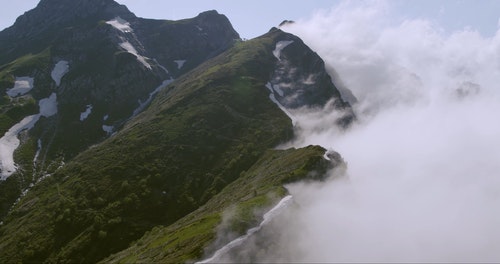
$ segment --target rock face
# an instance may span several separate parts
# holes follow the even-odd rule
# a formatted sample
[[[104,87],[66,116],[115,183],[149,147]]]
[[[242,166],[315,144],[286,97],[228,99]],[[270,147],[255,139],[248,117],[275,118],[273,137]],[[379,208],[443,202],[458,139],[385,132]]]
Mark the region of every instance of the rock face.
[[[304,106],[323,106],[327,102],[333,98],[338,98],[338,104],[340,108],[345,104],[341,99],[340,94],[337,89],[333,84],[330,77],[326,72],[324,62],[318,55],[305,45],[301,39],[291,34],[281,33],[277,38],[276,48],[273,52],[278,61],[270,82],[278,92],[277,99],[283,106],[294,109]],[[277,28],[272,30],[280,31]]]
[[[286,33],[273,27],[270,34],[274,34],[276,43],[273,53],[277,60],[274,71],[269,82],[269,88],[274,91],[274,96],[279,103],[286,108],[291,109],[295,109],[303,107],[324,107],[329,102],[334,109],[346,111],[346,113],[337,123],[343,126],[349,125],[353,119],[354,115],[348,102],[344,100],[326,70],[324,61],[314,52],[299,38],[291,34]]]
[[[235,39],[239,39],[239,35],[235,32],[227,18],[219,14],[215,11],[208,11],[200,14],[195,18],[174,23],[160,20],[140,20],[137,24],[137,34],[144,45],[150,56],[154,57],[172,73],[177,74],[186,72],[201,62],[222,52],[232,45]],[[181,67],[173,61],[186,61]]]

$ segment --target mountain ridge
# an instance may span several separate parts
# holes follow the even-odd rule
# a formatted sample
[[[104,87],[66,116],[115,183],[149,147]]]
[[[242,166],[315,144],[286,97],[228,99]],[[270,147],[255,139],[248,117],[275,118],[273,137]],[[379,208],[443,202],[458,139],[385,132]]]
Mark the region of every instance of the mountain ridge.
[[[164,61],[169,62],[164,67],[153,58],[148,58],[141,37],[141,30],[135,31],[133,27],[147,20],[136,19],[131,31],[122,30],[118,25],[112,23],[118,14],[109,14],[109,21],[96,18],[89,20],[74,20],[71,27],[59,27],[39,34],[23,36],[31,41],[11,39],[5,43],[7,30],[0,32],[0,61],[8,61],[0,67],[0,93],[5,94],[7,90],[15,86],[17,77],[28,77],[33,79],[32,89],[26,94],[16,97],[2,97],[0,101],[0,131],[2,135],[26,116],[37,113],[36,109],[38,101],[49,96],[52,92],[57,94],[58,114],[49,118],[41,118],[13,155],[20,170],[16,177],[0,183],[0,220],[24,189],[55,170],[61,163],[70,159],[83,150],[103,140],[117,130],[133,116],[147,105],[165,82],[195,67],[205,60],[225,50],[239,37],[225,16],[213,12],[200,15],[208,28],[213,23],[225,23],[213,30],[201,32],[195,27],[200,23],[195,19],[185,19],[180,23],[165,20],[151,30],[169,39],[153,56],[169,53],[173,47],[176,52],[183,51],[191,56],[178,58],[167,54]],[[67,70],[56,83],[51,76],[55,66],[65,61]],[[38,9],[47,4],[54,4],[58,1],[44,1],[24,16],[29,18],[31,13],[46,15]],[[175,33],[186,28],[192,29],[182,38],[177,38]],[[186,60],[181,69],[174,60]],[[102,1],[93,0],[86,4],[96,5]],[[120,6],[112,1],[103,1],[113,6]],[[65,8],[73,8],[68,0]],[[80,115],[90,109],[85,118]],[[28,132],[19,133],[19,138]],[[35,153],[41,153],[35,159]],[[123,20],[124,25],[130,22]]]
[[[321,107],[329,103],[346,114],[338,120],[337,124],[346,128],[354,117],[348,103],[344,101],[326,72],[324,62],[297,37],[276,29],[252,40],[241,41],[225,16],[209,10],[191,19],[174,21],[133,18],[129,21],[122,17],[114,16],[61,29],[54,43],[33,58],[10,62],[0,69],[0,79],[9,85],[22,67],[28,75],[36,72],[34,90],[18,98],[7,98],[2,108],[13,108],[14,102],[32,98],[35,102],[40,99],[34,92],[53,93],[57,95],[59,113],[54,116],[42,119],[33,129],[23,132],[24,141],[14,155],[21,169],[0,185],[7,194],[17,187],[24,195],[9,194],[9,198],[0,197],[4,204],[21,197],[6,214],[0,227],[0,260],[26,262],[92,262],[103,261],[112,254],[129,255],[130,244],[142,237],[149,242],[146,233],[163,226],[189,231],[190,215],[203,219],[212,214],[210,225],[203,227],[205,236],[193,247],[185,247],[181,256],[164,255],[160,261],[185,260],[202,257],[202,249],[214,240],[214,229],[227,205],[216,202],[231,196],[239,198],[231,200],[242,208],[242,219],[236,219],[234,232],[241,233],[259,220],[249,212],[272,205],[277,200],[267,198],[285,195],[284,183],[306,179],[322,179],[329,168],[344,166],[340,156],[333,161],[324,157],[326,150],[316,147],[278,151],[272,148],[293,138],[293,117],[287,115],[286,108]],[[235,194],[246,180],[252,181],[256,192]],[[57,65],[63,66],[57,81],[53,76]],[[104,132],[104,126],[112,126],[112,135]],[[163,230],[167,237],[177,232]],[[96,5],[113,1],[95,0]],[[43,0],[54,5],[59,0]],[[300,98],[298,102],[290,102],[291,97]],[[177,42],[166,42],[175,36]],[[24,251],[17,251],[20,244]],[[25,66],[21,61],[31,62]]]

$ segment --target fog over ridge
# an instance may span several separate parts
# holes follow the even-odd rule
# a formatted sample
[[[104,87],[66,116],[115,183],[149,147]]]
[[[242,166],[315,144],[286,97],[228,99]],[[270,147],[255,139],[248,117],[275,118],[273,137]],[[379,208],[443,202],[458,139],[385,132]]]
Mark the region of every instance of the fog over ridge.
[[[347,177],[334,178],[324,183],[301,183],[288,186],[296,205],[275,220],[239,252],[227,257],[227,261],[288,262],[444,262],[500,262],[500,130],[500,30],[493,37],[485,37],[470,28],[448,34],[428,19],[407,20],[394,24],[387,18],[393,15],[387,1],[346,1],[326,12],[318,13],[310,19],[297,22],[282,29],[299,36],[333,68],[359,101],[354,107],[359,120],[347,131],[339,131],[333,124],[337,114],[326,109],[303,109],[292,113],[298,119],[297,138],[287,146],[298,147],[315,144],[338,151],[348,164]]]

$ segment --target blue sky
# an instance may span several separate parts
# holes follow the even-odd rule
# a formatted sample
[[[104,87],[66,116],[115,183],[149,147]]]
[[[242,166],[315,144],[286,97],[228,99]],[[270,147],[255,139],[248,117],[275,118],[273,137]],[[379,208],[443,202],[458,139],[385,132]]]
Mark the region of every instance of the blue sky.
[[[229,17],[236,30],[245,38],[252,38],[267,32],[271,27],[275,26],[285,19],[296,20],[309,18],[316,12],[329,9],[340,2],[340,0],[275,0],[269,1],[197,0],[168,1],[162,0],[117,0],[121,3],[127,5],[132,12],[141,17],[164,19],[181,19],[195,16],[200,12],[207,10],[215,9]],[[395,12],[391,14],[399,14],[397,19],[412,18],[423,18],[430,19],[438,23],[447,31],[454,31],[468,27],[476,29],[486,36],[493,35],[496,31],[500,14],[500,1],[490,0],[372,0],[386,2]],[[0,0],[3,7],[0,11],[0,30],[12,25],[17,17],[37,5],[38,0],[21,0],[17,1],[5,0]],[[361,0],[355,1],[350,2],[362,2]]]

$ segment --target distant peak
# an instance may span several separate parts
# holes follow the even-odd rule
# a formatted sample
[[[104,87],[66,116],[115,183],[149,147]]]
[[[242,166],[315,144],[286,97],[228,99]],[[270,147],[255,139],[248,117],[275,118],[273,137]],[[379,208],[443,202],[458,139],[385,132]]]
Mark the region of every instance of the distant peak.
[[[280,28],[284,26],[290,25],[295,23],[295,21],[291,20],[285,20],[283,21],[279,24],[279,26]]]
[[[18,30],[31,33],[41,32],[47,29],[75,22],[84,19],[90,18],[106,20],[119,16],[127,20],[135,18],[135,15],[128,10],[126,6],[120,4],[112,0],[41,0],[35,8],[25,13],[16,20],[14,27]]]
[[[233,35],[236,39],[240,38],[238,33],[234,29],[231,24],[228,18],[224,15],[219,13],[215,10],[210,10],[203,12],[199,13],[193,20],[199,27],[208,30],[224,32],[223,34]]]
[[[55,18],[62,21],[88,17],[95,16],[99,17],[103,19],[119,16],[127,18],[136,17],[128,9],[127,7],[112,0],[41,0],[35,9],[27,12],[40,18],[44,17],[51,18]]]
[[[216,10],[210,10],[202,12],[197,16],[209,16],[218,15],[216,16],[220,15]]]
[[[272,35],[275,40],[278,41],[291,41],[289,40],[296,41],[302,43],[302,40],[298,37],[290,33],[284,31],[279,28],[275,27],[272,27],[265,35]]]
[[[46,8],[62,10],[68,9],[72,9],[83,8],[87,10],[90,9],[102,8],[115,7],[122,6],[116,2],[112,0],[41,0],[37,6],[37,8]]]
[[[204,21],[210,20],[219,19],[222,17],[226,17],[225,16],[219,13],[215,10],[208,10],[210,11],[205,11],[198,14],[195,18],[196,19]]]

